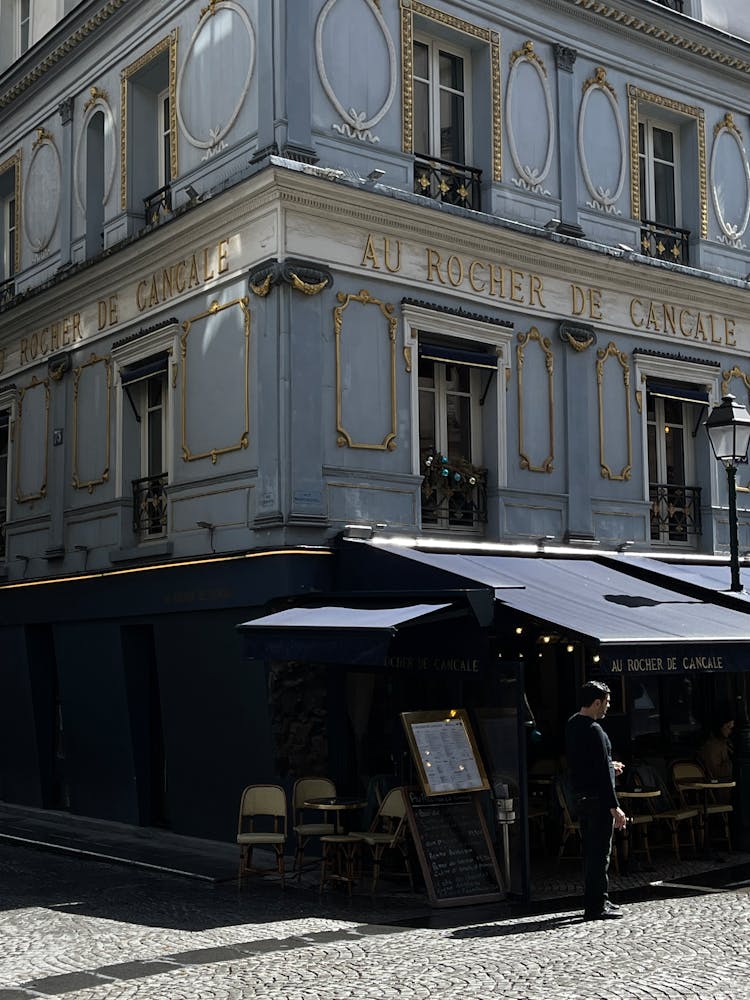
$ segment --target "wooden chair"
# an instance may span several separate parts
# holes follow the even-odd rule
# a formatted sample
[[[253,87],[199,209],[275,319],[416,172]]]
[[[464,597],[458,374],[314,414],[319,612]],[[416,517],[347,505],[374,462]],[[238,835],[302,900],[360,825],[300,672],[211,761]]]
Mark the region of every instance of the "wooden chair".
[[[394,851],[400,855],[412,890],[414,886],[409,857],[409,846],[407,838],[408,825],[403,791],[401,787],[390,790],[386,795],[368,831],[352,831],[351,836],[359,839],[371,850],[372,870],[372,879],[371,890],[374,894],[379,879],[382,858],[386,851]]]
[[[705,782],[709,779],[703,766],[695,760],[681,759],[672,762],[671,769],[672,780],[683,808],[694,808],[698,810],[699,820],[699,831],[701,847],[705,847],[707,830],[711,816],[720,816],[722,820],[724,836],[728,849],[731,850],[731,837],[729,817],[733,810],[732,804],[717,802],[713,793],[709,790],[692,789],[685,786],[687,782]]]
[[[237,842],[240,847],[239,881],[246,875],[253,874],[263,875],[275,871],[281,876],[282,887],[285,882],[285,871],[284,852],[287,836],[287,810],[286,795],[283,788],[277,785],[251,785],[244,789],[241,799],[238,822]],[[271,867],[259,867],[252,864],[253,849],[260,846],[273,848],[276,855],[276,864]]]
[[[633,768],[632,777],[634,787],[650,787],[660,790],[660,798],[647,800],[655,822],[666,824],[670,833],[671,845],[677,861],[681,861],[681,847],[690,846],[695,855],[696,845],[694,820],[699,818],[699,809],[695,806],[688,806],[675,803],[659,771],[652,765],[644,763]],[[687,827],[688,839],[687,844],[680,840],[680,829]]]
[[[304,802],[314,798],[336,797],[336,788],[334,782],[326,778],[316,777],[299,778],[294,784],[292,795],[293,821],[293,829],[296,836],[296,847],[294,869],[299,880],[303,867],[305,850],[311,838],[318,838],[329,835],[335,835],[338,831],[335,823],[330,821],[330,814],[325,812],[317,812],[314,821],[304,809]]]

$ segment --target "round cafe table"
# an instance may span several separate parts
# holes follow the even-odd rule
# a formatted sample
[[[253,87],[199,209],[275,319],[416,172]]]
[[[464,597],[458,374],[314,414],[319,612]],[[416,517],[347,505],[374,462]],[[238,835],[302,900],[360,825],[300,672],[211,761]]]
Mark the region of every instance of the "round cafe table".
[[[303,808],[321,811],[334,814],[337,833],[343,832],[343,826],[346,825],[345,820],[347,814],[356,812],[364,808],[368,803],[357,797],[332,796],[328,797],[316,797],[305,800],[303,804]]]
[[[736,787],[736,782],[732,780],[708,779],[704,781],[698,780],[679,781],[680,790],[691,790],[702,793],[701,799],[700,832],[703,850],[709,852],[711,847],[710,842],[710,825],[708,821],[710,810],[712,804],[710,800],[713,792],[721,790],[728,790]]]
[[[323,890],[328,881],[337,881],[346,884],[349,892],[357,877],[359,865],[359,849],[362,842],[360,838],[347,835],[344,829],[344,818],[349,814],[355,814],[368,804],[358,797],[333,796],[311,798],[304,801],[302,808],[321,811],[326,814],[333,813],[336,831],[334,835],[321,836],[322,849],[320,890]]]

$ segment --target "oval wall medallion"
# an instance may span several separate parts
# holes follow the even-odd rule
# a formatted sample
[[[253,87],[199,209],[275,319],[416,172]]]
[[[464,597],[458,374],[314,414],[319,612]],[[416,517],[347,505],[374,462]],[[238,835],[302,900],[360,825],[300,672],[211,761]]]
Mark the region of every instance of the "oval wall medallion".
[[[74,157],[74,192],[79,209],[85,216],[86,210],[86,199],[84,185],[86,172],[85,167],[86,146],[85,139],[90,121],[96,113],[101,112],[104,116],[104,175],[105,179],[102,203],[106,205],[110,195],[114,179],[117,160],[117,148],[114,117],[107,101],[101,96],[97,96],[86,103],[86,109],[77,141]]]
[[[48,248],[58,224],[61,200],[61,157],[51,134],[42,129],[38,129],[26,177],[23,194],[23,208],[22,217],[24,230],[29,243],[35,253],[41,254]]]
[[[544,64],[533,50],[533,43],[527,40],[521,50],[513,53],[507,86],[506,109],[506,123],[509,150],[518,178],[511,178],[514,185],[538,194],[551,195],[543,185],[551,167],[554,149],[554,116],[550,89]],[[514,127],[514,94],[517,88],[522,95],[524,121],[538,121],[542,114],[546,114],[547,146],[545,159],[542,167],[532,166],[524,162],[519,150]]]
[[[247,97],[254,69],[256,50],[255,32],[245,8],[230,0],[222,0],[206,10],[192,36],[177,81],[176,111],[180,126],[186,138],[195,148],[207,150],[206,159],[227,147],[224,138],[233,126]],[[203,85],[203,80],[232,79],[232,75],[224,72],[229,67],[239,69],[244,66],[244,79],[239,91],[225,87],[208,87]]]
[[[367,118],[367,110],[358,111],[353,106],[347,110],[337,96],[331,84],[326,71],[323,50],[323,34],[326,20],[333,7],[341,0],[326,0],[317,20],[315,36],[315,49],[317,69],[324,90],[331,103],[341,118],[343,123],[333,123],[332,127],[341,134],[365,142],[378,143],[381,139],[370,131],[381,120],[391,107],[396,93],[397,83],[397,71],[395,47],[377,0],[361,0],[372,14],[386,44],[388,56],[388,71],[389,87],[387,95],[379,110]]]
[[[578,145],[580,162],[585,183],[592,200],[587,202],[587,207],[618,215],[622,214],[616,204],[622,193],[626,175],[626,144],[624,128],[617,104],[614,90],[606,78],[606,71],[601,67],[597,67],[593,78],[586,81],[579,113],[578,128]],[[604,155],[604,161],[598,165],[597,172],[601,171],[602,183],[597,184],[592,176],[586,150],[587,119],[590,114],[592,118],[591,128],[596,137],[596,142],[591,143],[598,156]]]
[[[717,220],[722,232],[716,239],[737,249],[745,249],[742,239],[750,220],[750,168],[741,133],[735,124],[731,113],[727,113],[722,121],[714,128],[714,139],[709,168],[712,198]],[[730,214],[740,221],[734,223],[726,217]]]

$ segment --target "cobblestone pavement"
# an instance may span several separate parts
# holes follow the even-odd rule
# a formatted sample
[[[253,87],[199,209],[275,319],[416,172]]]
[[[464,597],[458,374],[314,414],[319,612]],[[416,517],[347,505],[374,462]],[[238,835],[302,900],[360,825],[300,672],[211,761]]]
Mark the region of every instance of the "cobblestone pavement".
[[[231,883],[217,886],[153,872],[146,872],[4,844],[0,848],[0,1000],[57,996],[88,1000],[320,1000],[488,1000],[581,1000],[585,998],[750,1000],[750,960],[747,947],[750,928],[750,883],[731,882],[718,892],[655,888],[626,905],[620,921],[582,923],[580,913],[550,902],[545,912],[519,917],[504,904],[491,908],[409,912],[409,905],[348,898],[332,888],[321,900],[316,892],[255,880],[241,890]]]

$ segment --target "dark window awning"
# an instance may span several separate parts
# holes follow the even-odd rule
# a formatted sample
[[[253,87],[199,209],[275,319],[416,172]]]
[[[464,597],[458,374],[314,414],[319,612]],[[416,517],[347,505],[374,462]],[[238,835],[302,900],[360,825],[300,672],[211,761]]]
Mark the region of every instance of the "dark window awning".
[[[428,603],[383,607],[358,607],[353,602],[349,605],[331,605],[323,607],[293,607],[237,626],[243,637],[245,655],[251,659],[274,660],[304,660],[314,662],[380,665],[385,662],[392,641],[402,627],[420,622],[452,607],[451,603]]]
[[[168,369],[168,354],[162,353],[134,363],[122,368],[120,373],[122,386],[127,386],[132,385],[138,382],[157,375],[166,373]]]
[[[648,377],[647,382],[647,390],[652,395],[674,400],[702,405],[707,405],[709,400],[708,391],[703,387]]]
[[[538,621],[569,637],[581,639],[599,648],[601,672],[635,674],[703,669],[721,671],[750,669],[750,615],[714,603],[708,598],[695,597],[658,582],[640,579],[591,559],[508,556],[428,552],[406,547],[376,544],[371,547],[429,566],[451,576],[449,587],[458,585],[455,578],[494,588],[497,605]]]
[[[488,369],[496,371],[498,364],[498,357],[487,353],[421,342],[419,346],[419,355],[421,359]]]

